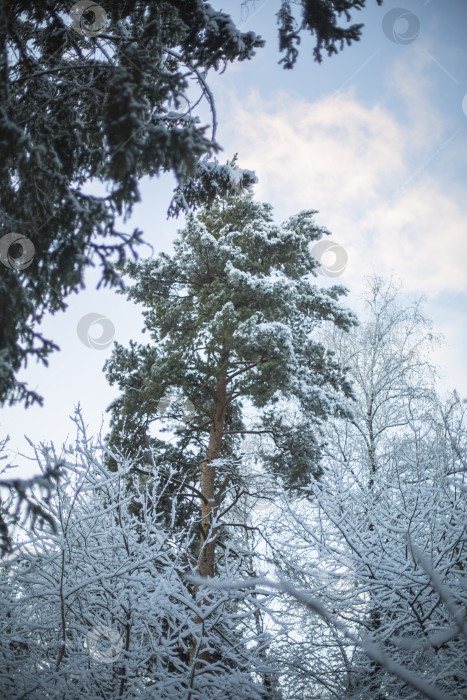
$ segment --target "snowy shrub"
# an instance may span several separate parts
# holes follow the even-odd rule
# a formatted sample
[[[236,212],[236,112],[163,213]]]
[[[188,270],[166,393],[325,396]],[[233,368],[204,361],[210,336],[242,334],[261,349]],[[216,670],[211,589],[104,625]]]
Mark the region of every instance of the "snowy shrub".
[[[175,526],[178,503],[187,496],[172,470],[155,465],[150,479],[143,485],[126,478],[134,464],[117,457],[118,470],[110,472],[105,465],[104,449],[87,438],[79,415],[75,417],[79,432],[77,441],[60,455],[64,474],[46,509],[56,522],[56,534],[49,530],[31,533],[14,547],[12,555],[2,563],[3,598],[0,607],[0,696],[13,700],[26,697],[33,699],[65,697],[69,700],[85,698],[211,698],[252,699],[264,697],[259,675],[265,667],[261,636],[255,631],[254,596],[222,592],[206,597],[205,591],[197,594],[184,575],[196,571],[196,560],[191,553],[195,520],[186,518],[183,526]],[[189,663],[189,653],[192,637],[211,652],[209,664]],[[41,447],[36,456],[43,470],[59,460],[52,447]],[[164,492],[172,488],[171,511],[165,513]],[[240,573],[233,562],[228,565],[231,577]]]

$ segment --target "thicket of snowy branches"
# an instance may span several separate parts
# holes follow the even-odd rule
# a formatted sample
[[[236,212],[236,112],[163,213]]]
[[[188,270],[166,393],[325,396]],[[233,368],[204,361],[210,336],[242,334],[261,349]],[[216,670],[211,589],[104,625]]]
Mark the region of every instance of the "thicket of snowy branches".
[[[192,557],[193,520],[176,527],[176,516],[180,501],[190,496],[177,484],[176,474],[170,467],[154,464],[152,480],[143,486],[126,479],[133,465],[117,458],[118,470],[111,473],[105,465],[103,447],[87,438],[80,414],[75,415],[79,437],[59,457],[52,448],[43,446],[36,454],[42,468],[61,462],[63,475],[47,509],[56,524],[57,534],[43,531],[31,534],[2,565],[3,597],[0,606],[0,696],[7,698],[130,698],[261,698],[261,677],[269,673],[263,652],[267,641],[256,625],[263,605],[257,595],[225,592],[196,593],[185,577],[196,570],[196,557]],[[225,552],[218,564],[221,577],[233,578],[246,574],[242,558]],[[193,637],[213,653],[208,669],[189,664],[189,648]],[[169,514],[162,504],[167,491],[171,488],[171,507]]]
[[[446,415],[439,414],[423,425],[410,424],[405,436],[394,439],[373,485],[363,471],[352,464],[351,447],[339,458],[328,459],[321,482],[311,485],[306,501],[282,509],[277,539],[281,558],[276,557],[275,566],[281,577],[323,604],[330,615],[326,619],[289,601],[285,615],[294,622],[291,634],[280,645],[279,656],[286,660],[285,673],[293,671],[294,681],[289,697],[345,698],[356,700],[375,698],[462,698],[467,687],[466,648],[467,633],[466,616],[467,593],[465,567],[467,507],[465,489],[458,476],[465,480],[466,464],[457,448],[466,439],[459,404],[454,403]],[[388,658],[406,669],[415,685],[407,684],[406,679],[382,669],[364,651],[372,643]],[[342,633],[339,622],[364,645],[360,648]],[[432,694],[419,694],[424,682]]]

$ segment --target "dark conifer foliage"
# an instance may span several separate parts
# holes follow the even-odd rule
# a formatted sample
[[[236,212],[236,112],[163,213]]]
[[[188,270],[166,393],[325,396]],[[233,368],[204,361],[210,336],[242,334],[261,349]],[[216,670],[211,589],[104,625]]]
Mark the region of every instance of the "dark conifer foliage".
[[[282,0],[281,7],[278,13],[279,39],[280,50],[285,54],[281,60],[285,68],[292,69],[298,57],[298,46],[300,42],[300,35],[302,31],[308,31],[315,37],[316,43],[312,53],[316,61],[322,62],[322,54],[325,50],[329,56],[336,54],[346,45],[350,45],[361,38],[363,24],[353,24],[349,26],[342,26],[340,19],[344,18],[349,23],[352,18],[351,11],[364,9],[367,0],[302,0],[292,3],[288,0]],[[300,6],[300,19],[293,9],[294,5]],[[376,0],[379,6],[383,0]]]
[[[45,313],[64,309],[66,296],[82,287],[86,267],[100,262],[103,284],[119,284],[114,262],[122,263],[141,241],[140,230],[127,235],[118,229],[118,216],[128,216],[139,197],[138,181],[142,177],[172,170],[181,182],[203,170],[198,161],[219,151],[215,136],[215,110],[213,97],[206,81],[207,71],[218,69],[235,60],[248,60],[263,43],[253,32],[240,32],[227,14],[216,11],[203,0],[148,2],[106,0],[101,6],[105,12],[96,35],[89,35],[93,17],[89,12],[81,17],[82,35],[72,25],[71,2],[41,1],[32,3],[20,1],[0,3],[0,153],[1,173],[0,196],[0,237],[16,231],[34,245],[34,261],[23,270],[18,261],[19,245],[9,250],[11,266],[0,265],[0,401],[33,403],[42,399],[15,379],[16,372],[33,356],[45,361],[55,346],[34,329]],[[198,121],[195,102],[201,95],[208,99],[213,115],[212,129]],[[91,195],[84,187],[90,180],[107,184],[107,193],[101,196]],[[219,177],[215,167],[210,167],[220,186],[230,187],[230,179]],[[251,173],[239,185],[251,183]]]

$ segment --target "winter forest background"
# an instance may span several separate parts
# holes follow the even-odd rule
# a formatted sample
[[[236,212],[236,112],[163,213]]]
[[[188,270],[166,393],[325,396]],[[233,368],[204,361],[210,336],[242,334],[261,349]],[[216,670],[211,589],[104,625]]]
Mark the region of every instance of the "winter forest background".
[[[467,7],[462,0],[407,0],[405,8],[377,0],[183,0],[0,2],[0,403],[0,545],[0,698],[108,698],[281,700],[459,700],[467,696],[466,472],[467,462],[465,347],[465,201],[459,185],[465,172],[467,101],[465,77]]]

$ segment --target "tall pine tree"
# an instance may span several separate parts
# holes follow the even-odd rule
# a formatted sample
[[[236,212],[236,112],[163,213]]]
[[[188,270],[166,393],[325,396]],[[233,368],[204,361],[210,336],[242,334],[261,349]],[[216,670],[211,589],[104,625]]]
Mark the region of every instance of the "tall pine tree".
[[[345,330],[355,323],[355,317],[338,302],[345,290],[341,285],[319,290],[312,278],[318,264],[310,252],[310,244],[327,232],[313,221],[313,211],[302,212],[281,225],[274,224],[271,205],[255,202],[251,196],[238,196],[217,202],[213,207],[189,218],[174,245],[174,254],[127,264],[125,271],[136,283],[127,290],[128,298],[144,306],[145,326],[152,340],[146,346],[132,342],[128,349],[117,344],[106,368],[108,380],[122,391],[110,408],[112,416],[109,443],[135,456],[154,446],[172,463],[177,462],[180,477],[201,501],[199,572],[203,577],[215,575],[215,547],[223,513],[241,497],[242,489],[231,490],[241,480],[237,452],[243,436],[252,432],[262,437],[258,455],[265,467],[291,489],[306,483],[311,474],[317,474],[322,438],[320,427],[329,415],[345,413],[350,387],[330,352],[313,339],[313,330],[326,320]],[[169,443],[159,439],[154,431],[171,395],[172,413],[182,419],[187,400],[191,408]]]

